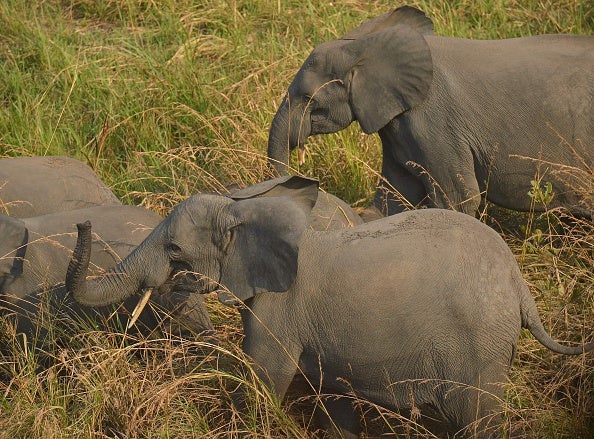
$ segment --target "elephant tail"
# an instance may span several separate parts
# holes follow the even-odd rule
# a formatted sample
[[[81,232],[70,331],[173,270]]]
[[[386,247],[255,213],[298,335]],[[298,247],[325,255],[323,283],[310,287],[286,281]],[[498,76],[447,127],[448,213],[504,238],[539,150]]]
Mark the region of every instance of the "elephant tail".
[[[521,299],[521,307],[522,327],[528,329],[537,340],[543,345],[554,352],[566,355],[577,355],[588,352],[594,349],[594,341],[577,346],[569,346],[563,345],[554,340],[546,331],[539,316],[535,301],[527,288],[523,288],[523,293]]]

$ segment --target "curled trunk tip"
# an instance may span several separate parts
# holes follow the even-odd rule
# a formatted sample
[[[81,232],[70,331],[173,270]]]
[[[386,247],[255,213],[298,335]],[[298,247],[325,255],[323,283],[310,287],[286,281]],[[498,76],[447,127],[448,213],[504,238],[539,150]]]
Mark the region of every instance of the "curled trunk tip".
[[[67,291],[76,297],[80,292],[81,285],[84,285],[85,281],[91,254],[92,235],[91,232],[92,223],[88,220],[83,223],[77,223],[78,235],[76,245],[70,262],[68,266],[65,283]]]

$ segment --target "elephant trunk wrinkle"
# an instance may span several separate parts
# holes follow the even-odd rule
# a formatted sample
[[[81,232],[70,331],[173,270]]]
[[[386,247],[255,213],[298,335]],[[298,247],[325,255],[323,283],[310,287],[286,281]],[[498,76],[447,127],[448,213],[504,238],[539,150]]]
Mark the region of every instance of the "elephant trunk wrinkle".
[[[273,119],[269,133],[268,150],[267,152],[269,164],[279,175],[287,175],[290,158],[290,152],[299,146],[300,162],[303,158],[304,145],[310,133],[311,127],[309,112],[307,109],[296,108],[296,105],[291,106],[288,102],[288,97],[279,108]]]
[[[66,276],[66,285],[67,291],[73,295],[76,300],[84,296],[86,292],[86,274],[90,260],[92,239],[91,232],[91,222],[88,220],[83,223],[77,224],[78,233],[76,245],[72,258],[68,266]]]

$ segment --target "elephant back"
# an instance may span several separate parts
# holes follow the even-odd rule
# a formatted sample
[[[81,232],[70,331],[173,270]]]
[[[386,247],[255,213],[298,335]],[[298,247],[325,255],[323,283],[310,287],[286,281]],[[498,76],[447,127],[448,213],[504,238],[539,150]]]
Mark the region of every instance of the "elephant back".
[[[351,206],[339,198],[327,192],[318,191],[318,197],[310,215],[310,228],[319,231],[340,229],[349,227],[353,227],[358,225],[363,224],[363,219],[355,212]]]
[[[89,220],[93,225],[93,237],[91,267],[98,271],[106,270],[116,265],[141,243],[161,221],[162,217],[154,212],[140,206],[110,205],[108,206],[98,206],[51,214],[25,219],[31,233],[36,234],[39,239],[46,239],[64,247],[63,256],[56,264],[64,268],[64,273],[60,277],[60,281],[64,281],[65,271],[72,252],[75,246],[77,233],[76,224]]]
[[[90,167],[78,160],[68,157],[45,156],[41,157],[28,157],[6,158],[0,160],[0,207],[2,213],[16,217],[32,217],[51,213],[77,209],[100,205],[121,205],[121,203],[109,188],[99,178]]]

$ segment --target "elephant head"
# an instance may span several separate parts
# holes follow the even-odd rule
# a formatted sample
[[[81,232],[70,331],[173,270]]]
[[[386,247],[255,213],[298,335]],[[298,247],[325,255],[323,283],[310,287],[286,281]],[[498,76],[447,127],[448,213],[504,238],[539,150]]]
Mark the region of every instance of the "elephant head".
[[[317,181],[299,177],[289,177],[263,183],[260,191],[252,189],[239,192],[235,199],[225,196],[209,194],[194,195],[178,205],[128,257],[102,277],[87,282],[85,278],[90,252],[90,224],[79,224],[79,239],[67,272],[66,287],[80,303],[90,306],[100,306],[122,301],[141,290],[150,288],[162,292],[176,272],[191,272],[197,276],[197,287],[202,293],[212,291],[221,284],[243,301],[262,291],[287,291],[296,276],[298,245],[301,235],[308,226],[308,218],[317,197]],[[275,188],[280,184],[288,185],[293,189],[279,193]]]
[[[268,154],[270,164],[281,175],[286,173],[290,151],[297,147],[302,148],[310,135],[339,132],[356,119],[365,133],[372,133],[379,130],[395,117],[421,103],[425,98],[432,81],[433,69],[431,54],[423,35],[433,33],[432,22],[419,10],[409,7],[402,7],[367,22],[339,39],[321,44],[314,49],[295,76],[282,103],[274,116],[269,133]]]

